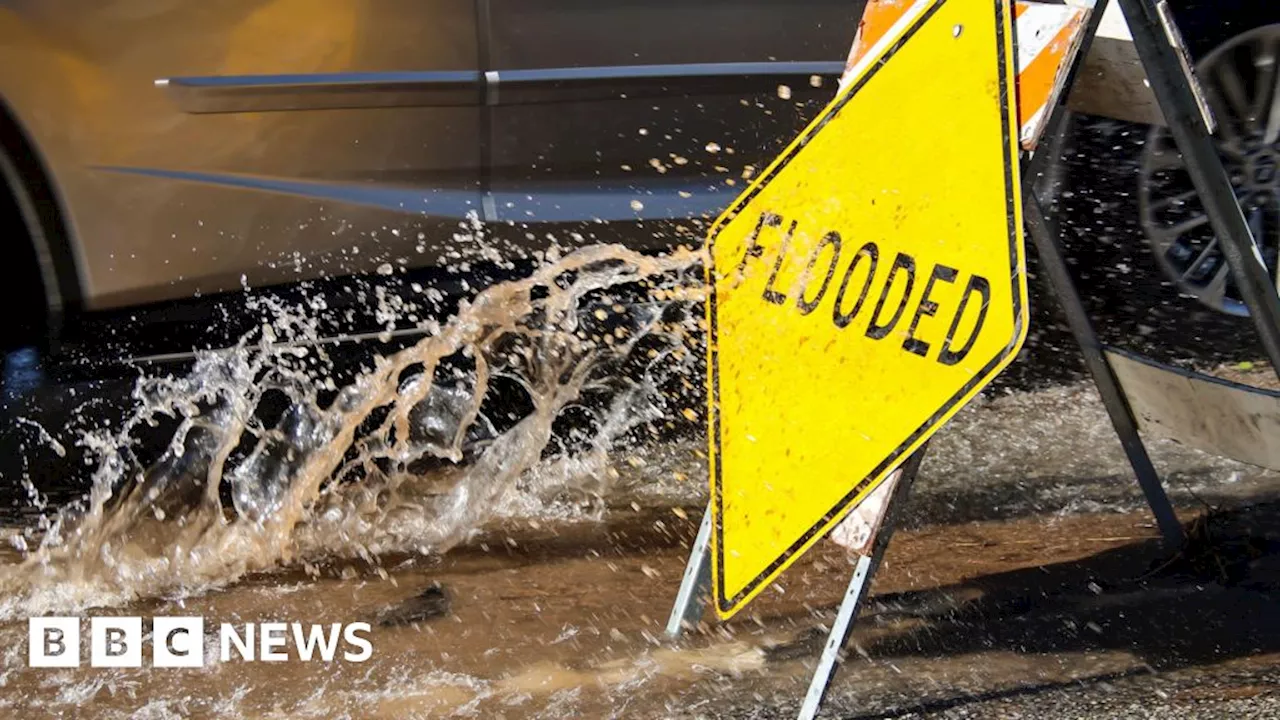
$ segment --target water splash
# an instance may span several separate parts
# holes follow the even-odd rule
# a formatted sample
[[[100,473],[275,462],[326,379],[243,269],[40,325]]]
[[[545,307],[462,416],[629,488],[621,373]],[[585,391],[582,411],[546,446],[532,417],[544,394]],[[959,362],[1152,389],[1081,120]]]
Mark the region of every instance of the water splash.
[[[342,388],[333,380],[333,362],[317,338],[317,326],[304,311],[262,299],[273,320],[228,351],[199,353],[192,371],[180,377],[143,377],[133,389],[137,408],[117,431],[88,431],[79,441],[96,463],[91,492],[82,502],[58,512],[24,561],[0,574],[0,618],[117,603],[140,597],[194,593],[284,563],[335,553],[367,557],[396,549],[438,554],[459,543],[500,514],[514,512],[587,479],[602,493],[611,474],[602,471],[614,446],[680,416],[689,382],[673,393],[668,386],[677,378],[698,378],[698,358],[701,253],[684,249],[653,258],[616,246],[592,246],[545,265],[523,280],[498,284],[480,293],[444,325],[424,324],[430,334],[410,347],[383,357]],[[178,426],[157,460],[145,462],[139,438],[168,418]]]

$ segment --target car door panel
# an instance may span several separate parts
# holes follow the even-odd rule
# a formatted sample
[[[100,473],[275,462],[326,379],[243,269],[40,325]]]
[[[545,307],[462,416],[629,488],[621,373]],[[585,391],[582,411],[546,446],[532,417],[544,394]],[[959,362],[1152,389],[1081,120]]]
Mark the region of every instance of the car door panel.
[[[363,272],[406,257],[409,265],[435,262],[438,245],[449,241],[458,223],[479,207],[481,81],[474,3],[461,0],[212,0],[200,3],[157,0],[5,0],[0,7],[0,72],[0,90],[44,153],[70,216],[87,307],[101,308],[347,272]],[[28,78],[11,69],[21,59]]]
[[[832,94],[861,13],[861,3],[814,0],[799,3],[660,0],[592,3],[585,0],[485,0],[490,30],[487,55],[492,111],[489,214],[504,220],[561,222],[601,220],[713,217],[819,110]]]

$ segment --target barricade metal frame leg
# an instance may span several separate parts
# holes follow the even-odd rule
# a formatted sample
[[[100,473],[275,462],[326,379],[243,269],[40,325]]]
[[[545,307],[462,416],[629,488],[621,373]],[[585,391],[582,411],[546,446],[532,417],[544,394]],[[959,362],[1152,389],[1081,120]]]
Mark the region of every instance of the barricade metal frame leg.
[[[1180,548],[1185,539],[1184,532],[1138,430],[1138,425],[1118,380],[1103,354],[1102,346],[1065,262],[1060,241],[1060,228],[1042,206],[1037,186],[1048,165],[1062,155],[1067,113],[1066,101],[1082,62],[1078,61],[1069,69],[1064,90],[1045,127],[1048,141],[1023,167],[1023,202],[1024,220],[1040,261],[1083,357],[1087,369],[1098,392],[1167,547],[1171,549]],[[1108,4],[1108,0],[1096,0],[1083,37],[1079,57],[1086,57]]]
[[[694,541],[677,596],[666,626],[666,635],[673,639],[680,636],[685,625],[696,625],[701,619],[705,605],[705,597],[711,588],[710,545],[713,518],[709,504],[703,514],[698,533]]]
[[[710,544],[712,525],[712,514],[709,505],[704,511],[698,532],[694,540],[677,595],[665,629],[666,634],[671,640],[680,637],[686,626],[694,626],[701,620],[706,604],[706,599],[711,589]],[[901,475],[887,504],[884,517],[876,532],[872,555],[877,559],[869,566],[863,565],[868,556],[862,556],[855,570],[855,582],[861,572],[866,575],[865,582],[869,586],[870,577],[879,563],[878,555],[882,554],[892,534],[894,518],[909,492],[928,444],[928,442],[903,463]],[[853,591],[851,584],[846,600]],[[851,627],[852,619],[846,621]]]
[[[1083,356],[1086,365],[1147,501],[1155,517],[1163,539],[1170,549],[1182,546],[1185,535],[1139,433],[1137,423],[1119,382],[1103,354],[1102,347],[1065,264],[1058,239],[1057,227],[1046,216],[1029,182],[1024,197],[1024,217],[1041,261]]]
[[[888,501],[883,519],[874,539],[871,553],[859,557],[852,577],[833,623],[798,716],[799,720],[811,720],[817,715],[838,665],[843,661],[844,649],[850,637],[855,623],[889,543],[928,447],[928,442],[903,462],[901,475]]]

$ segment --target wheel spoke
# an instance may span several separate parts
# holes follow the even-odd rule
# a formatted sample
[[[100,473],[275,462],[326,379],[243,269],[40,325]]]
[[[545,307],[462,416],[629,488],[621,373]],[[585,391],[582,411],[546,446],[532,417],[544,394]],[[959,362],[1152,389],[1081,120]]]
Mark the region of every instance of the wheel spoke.
[[[1196,197],[1197,191],[1193,188],[1189,190],[1170,196],[1156,199],[1151,201],[1150,208],[1154,210],[1185,203]]]
[[[1250,233],[1254,243],[1260,248],[1262,248],[1265,229],[1265,220],[1264,209],[1260,206],[1255,205],[1248,211],[1248,222]]]
[[[1205,286],[1204,292],[1207,297],[1220,304],[1225,300],[1226,288],[1230,275],[1230,267],[1224,260],[1221,264],[1213,276]]]
[[[1171,242],[1191,230],[1202,226],[1208,223],[1208,216],[1202,213],[1192,218],[1169,227],[1163,231],[1169,236]]]
[[[1268,34],[1259,39],[1255,46],[1259,50],[1254,60],[1257,71],[1257,87],[1254,108],[1254,117],[1267,119],[1264,134],[1264,143],[1275,144],[1280,137],[1280,39],[1273,35]]]
[[[1220,143],[1234,148],[1241,144],[1241,130],[1236,126],[1240,122],[1236,114],[1232,113],[1229,104],[1224,98],[1216,72],[1202,74],[1203,80],[1202,89],[1217,121],[1218,133]]]
[[[1251,115],[1260,118],[1269,107],[1272,98],[1276,72],[1276,50],[1275,39],[1268,35],[1259,38],[1251,44],[1253,65],[1255,72],[1255,89]]]
[[[1233,65],[1224,63],[1216,66],[1214,75],[1233,111],[1233,115],[1241,121],[1245,132],[1256,130],[1256,118],[1251,117],[1249,105],[1241,79]]]
[[[1180,275],[1180,281],[1185,282],[1190,278],[1201,265],[1213,255],[1217,248],[1218,244],[1217,237],[1213,238]]]

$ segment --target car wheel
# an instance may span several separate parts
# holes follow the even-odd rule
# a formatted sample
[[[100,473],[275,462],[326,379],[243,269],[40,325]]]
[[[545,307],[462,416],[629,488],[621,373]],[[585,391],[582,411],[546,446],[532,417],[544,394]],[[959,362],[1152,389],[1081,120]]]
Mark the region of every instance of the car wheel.
[[[1228,37],[1197,58],[1196,70],[1219,127],[1213,138],[1267,267],[1275,274],[1280,254],[1280,40],[1280,11],[1253,9],[1255,27]],[[1180,291],[1192,295],[1211,308],[1240,317],[1248,314],[1185,166],[1167,127],[1151,127],[1140,160],[1138,196],[1141,226],[1159,265]],[[1242,23],[1222,23],[1222,27],[1240,28]],[[1263,12],[1272,17],[1255,17]]]

